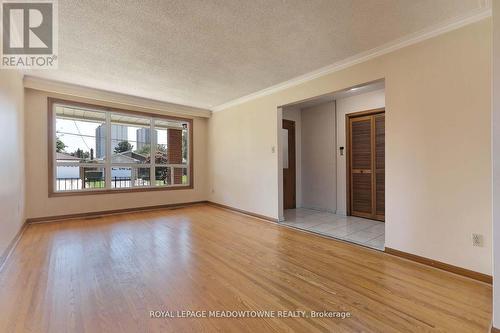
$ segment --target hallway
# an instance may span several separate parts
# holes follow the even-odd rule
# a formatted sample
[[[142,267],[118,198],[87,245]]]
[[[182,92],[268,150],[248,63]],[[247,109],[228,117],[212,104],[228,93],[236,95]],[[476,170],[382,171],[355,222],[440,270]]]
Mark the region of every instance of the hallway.
[[[377,221],[351,216],[344,216],[331,213],[302,208],[285,210],[285,220],[283,224],[297,228],[317,233],[358,244],[379,250],[384,250],[385,234],[385,223]]]

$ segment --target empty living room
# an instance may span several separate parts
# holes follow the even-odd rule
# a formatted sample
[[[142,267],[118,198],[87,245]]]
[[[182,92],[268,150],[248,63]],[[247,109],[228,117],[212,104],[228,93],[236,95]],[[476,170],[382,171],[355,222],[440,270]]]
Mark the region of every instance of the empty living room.
[[[0,282],[0,333],[145,332],[500,332],[500,0],[205,0],[86,0],[0,0]]]

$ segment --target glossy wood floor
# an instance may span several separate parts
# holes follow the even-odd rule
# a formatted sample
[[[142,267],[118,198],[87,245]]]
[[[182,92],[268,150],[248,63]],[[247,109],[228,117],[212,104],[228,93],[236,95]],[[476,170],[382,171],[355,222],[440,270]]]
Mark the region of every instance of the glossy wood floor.
[[[213,332],[425,332],[488,332],[491,318],[491,286],[397,258],[383,253],[309,234],[213,207],[201,205],[181,209],[118,215],[92,219],[30,225],[0,275],[0,332]],[[155,310],[316,310],[349,311],[353,316],[347,319],[279,318],[253,318],[151,319],[148,312]]]

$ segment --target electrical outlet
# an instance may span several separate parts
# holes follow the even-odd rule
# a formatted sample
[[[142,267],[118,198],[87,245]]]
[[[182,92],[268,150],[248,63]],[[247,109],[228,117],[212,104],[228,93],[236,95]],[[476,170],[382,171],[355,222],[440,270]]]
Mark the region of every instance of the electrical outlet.
[[[472,233],[472,245],[476,247],[483,247],[484,242],[483,241],[483,235],[479,234]]]

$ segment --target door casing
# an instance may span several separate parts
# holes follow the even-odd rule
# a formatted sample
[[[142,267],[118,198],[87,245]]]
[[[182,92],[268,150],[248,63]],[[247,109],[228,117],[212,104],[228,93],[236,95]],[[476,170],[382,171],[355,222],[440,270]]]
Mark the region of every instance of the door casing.
[[[289,169],[283,169],[283,205],[284,209],[291,209],[296,208],[296,172],[295,139],[295,121],[283,119],[282,128],[288,130],[288,156],[289,158],[288,163]],[[288,181],[285,179],[288,178]]]

